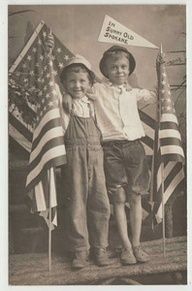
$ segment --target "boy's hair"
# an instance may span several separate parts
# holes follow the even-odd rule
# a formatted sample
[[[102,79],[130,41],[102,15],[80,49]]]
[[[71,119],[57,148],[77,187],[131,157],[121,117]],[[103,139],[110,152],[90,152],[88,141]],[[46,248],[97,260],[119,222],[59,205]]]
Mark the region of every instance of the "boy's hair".
[[[106,64],[109,59],[117,59],[123,56],[127,58],[129,63],[129,75],[131,75],[135,68],[136,64],[135,60],[133,56],[126,48],[119,46],[113,46],[106,51],[105,51],[99,65],[100,66],[100,70],[104,76],[108,78],[107,70],[106,68]]]
[[[95,80],[95,75],[92,71],[88,70],[88,68],[82,64],[80,63],[76,63],[72,64],[68,66],[63,69],[60,75],[60,78],[61,82],[65,84],[66,78],[67,78],[67,74],[70,72],[76,72],[74,73],[84,72],[88,74],[88,76],[91,86],[92,86]]]

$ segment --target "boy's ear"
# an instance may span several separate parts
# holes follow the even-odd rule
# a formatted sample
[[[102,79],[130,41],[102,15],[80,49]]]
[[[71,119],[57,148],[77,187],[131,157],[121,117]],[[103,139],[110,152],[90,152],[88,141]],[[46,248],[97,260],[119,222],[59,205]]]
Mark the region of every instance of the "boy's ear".
[[[63,83],[60,83],[60,85],[61,93],[66,94],[66,89]]]

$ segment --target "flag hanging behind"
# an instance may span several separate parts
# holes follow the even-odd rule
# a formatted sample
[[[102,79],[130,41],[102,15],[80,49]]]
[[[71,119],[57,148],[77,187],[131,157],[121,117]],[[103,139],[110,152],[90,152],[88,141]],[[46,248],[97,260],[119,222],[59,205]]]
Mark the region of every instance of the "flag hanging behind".
[[[105,15],[105,16],[102,28],[99,36],[98,41],[102,42],[113,43],[123,44],[125,45],[143,47],[155,49],[158,49],[158,47],[139,35],[134,32],[123,25],[111,17],[107,15]]]
[[[178,191],[181,191],[181,188],[184,184],[184,171],[183,167],[184,161],[184,154],[182,146],[181,136],[179,131],[178,122],[171,93],[167,75],[166,66],[163,53],[161,52],[157,59],[158,94],[158,103],[159,103],[155,133],[154,150],[154,167],[152,181],[152,185],[151,200],[154,204],[153,212],[157,221],[154,222],[160,223],[162,220],[162,206],[162,197],[165,205],[169,198]]]
[[[36,29],[26,45],[12,66],[9,71],[9,76],[10,82],[9,86],[16,95],[10,107],[10,120],[12,128],[20,133],[20,143],[30,154],[26,183],[27,190],[32,201],[32,212],[40,212],[47,222],[47,214],[50,207],[55,209],[57,202],[55,181],[54,172],[54,168],[58,166],[66,163],[66,156],[62,124],[61,111],[61,93],[58,85],[59,81],[58,74],[62,69],[65,61],[67,61],[72,54],[66,49],[64,49],[60,42],[55,38],[55,46],[52,54],[48,54],[46,47],[46,37],[50,33],[50,29],[42,21]],[[22,121],[22,114],[19,114],[15,108],[14,100],[17,100],[25,98],[22,102],[28,110],[33,111],[33,119],[30,127],[25,125],[27,123]],[[52,219],[52,223],[56,225],[56,214]],[[16,135],[11,134],[14,139]],[[11,93],[11,98],[15,95]],[[24,144],[23,140],[27,141]]]

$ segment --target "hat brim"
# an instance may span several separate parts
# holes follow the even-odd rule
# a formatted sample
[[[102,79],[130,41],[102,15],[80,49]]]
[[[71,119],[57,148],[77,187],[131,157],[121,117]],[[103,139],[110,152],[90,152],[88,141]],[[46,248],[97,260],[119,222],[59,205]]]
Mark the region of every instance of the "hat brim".
[[[77,65],[79,65],[85,68],[90,77],[91,84],[93,85],[93,84],[95,80],[95,73],[91,70],[84,64],[81,62],[72,62],[74,63],[67,64],[63,69],[60,75],[60,79],[61,81],[65,80],[66,75],[66,71],[71,67]]]

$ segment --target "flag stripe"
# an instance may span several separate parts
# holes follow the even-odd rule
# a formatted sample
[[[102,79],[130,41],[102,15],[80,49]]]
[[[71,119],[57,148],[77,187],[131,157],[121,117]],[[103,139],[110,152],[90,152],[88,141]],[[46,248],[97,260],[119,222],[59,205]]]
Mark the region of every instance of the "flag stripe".
[[[24,57],[27,53],[29,49],[32,45],[37,36],[40,32],[42,29],[44,25],[44,23],[45,22],[41,21],[30,38],[27,43],[23,49],[20,53],[18,57],[13,64],[9,70],[9,73],[13,73],[20,63]]]
[[[31,144],[19,131],[10,124],[9,125],[9,135],[22,147],[23,147],[29,154],[31,149]]]
[[[31,132],[18,120],[9,112],[9,123],[14,126],[21,135],[23,135],[25,139],[27,139],[31,144],[33,136],[32,132]]]
[[[153,140],[148,136],[146,136],[142,138],[141,141],[145,144],[150,148],[153,149]]]
[[[45,156],[43,162],[42,162],[37,169],[36,167],[32,173],[31,171],[30,177],[28,174],[26,185],[26,190],[27,192],[39,182],[45,174],[44,171],[45,170],[49,169],[53,164],[56,166],[60,166],[64,164],[66,164],[66,155],[62,154],[64,155],[57,156],[58,150],[58,148],[51,152],[52,158],[47,158],[47,155],[49,155],[49,151]],[[63,153],[63,149],[59,150],[59,152]],[[55,156],[54,157],[53,152],[55,152]],[[38,175],[35,173],[37,170]]]
[[[35,187],[34,191],[36,204],[35,207],[36,205],[36,211],[38,211],[38,212],[46,210],[47,206],[46,204],[45,193],[43,187],[42,181],[40,181]]]
[[[64,145],[59,145],[53,148],[52,148],[46,152],[45,152],[40,161],[38,165],[28,174],[27,179],[27,187],[36,176],[40,175],[40,174],[44,167],[47,169],[47,164],[50,164],[50,161],[54,162],[54,159],[61,157],[61,161],[59,160],[61,163],[62,159],[62,157],[65,156],[64,153]],[[58,165],[57,163],[54,165]],[[57,160],[58,162],[58,159]]]
[[[161,122],[173,122],[177,124],[178,124],[178,122],[177,118],[174,114],[168,113],[163,113],[161,117]]]
[[[153,142],[154,138],[154,129],[143,122],[142,121],[142,125],[143,125],[146,136],[150,137],[152,140]]]
[[[181,140],[179,139],[174,138],[170,137],[165,137],[167,138],[161,138],[160,140],[161,146],[165,146],[168,145],[166,146],[172,145],[179,146],[179,148],[181,144]]]
[[[35,142],[35,140],[39,135],[43,129],[43,128],[50,120],[60,118],[60,113],[59,108],[56,108],[49,110],[43,117],[39,124],[36,128],[33,136],[33,142]]]
[[[141,140],[141,142],[143,145],[145,152],[145,153],[147,156],[151,156],[153,152],[152,148],[148,146],[143,142]]]
[[[29,151],[26,150],[24,146],[23,148],[23,144],[21,144],[18,142],[18,138],[13,138],[9,132],[9,151],[12,152],[17,153],[15,154],[19,157],[21,157],[25,160],[29,160],[29,153],[30,155]]]
[[[28,172],[32,171],[38,164],[39,163],[40,163],[45,153],[51,149],[59,146],[63,146],[63,150],[64,148],[64,141],[62,136],[60,137],[56,137],[51,139],[45,144],[44,145],[41,150],[41,151],[36,154],[38,154],[33,161],[31,161],[29,166],[28,167]]]
[[[142,121],[150,127],[154,129],[155,129],[155,123],[156,123],[154,119],[146,113],[143,111],[139,110],[139,114]]]
[[[164,121],[165,122],[161,122],[160,126],[160,130],[168,129],[177,130],[178,132],[178,125],[177,124],[172,122]]]
[[[63,132],[63,130],[61,126],[59,127],[60,126],[52,128],[45,133],[39,141],[39,142],[35,148],[31,153],[30,158],[30,163],[35,159],[44,148],[45,144],[49,142],[49,140],[53,140],[54,142],[54,138],[56,140],[58,136],[59,142],[60,142],[64,143]],[[52,146],[54,146],[54,143],[52,143]],[[61,138],[62,136],[62,140]]]
[[[174,192],[180,187],[181,183],[183,183],[183,178],[184,178],[179,171],[178,174],[175,176],[174,177],[171,181],[171,182],[167,188],[167,189],[164,193],[164,203],[166,203],[171,195],[175,193]],[[156,214],[156,219],[160,222],[162,218],[162,203],[161,203]]]
[[[175,162],[171,161],[167,162],[169,163],[164,163],[164,176],[167,177],[171,172],[176,165]]]
[[[173,155],[175,154],[182,155],[180,156],[184,157],[183,148],[182,150],[181,146],[173,145],[169,145],[165,146],[161,146],[161,153],[162,155],[173,154]]]
[[[184,157],[182,155],[174,154],[170,154],[170,153],[166,155],[163,155],[163,159],[164,163],[166,161],[176,161],[182,163],[184,163]]]
[[[177,131],[179,130],[169,129],[163,129],[165,130],[160,130],[159,137],[162,138],[172,137],[173,138],[181,139],[181,136],[179,132]]]
[[[26,123],[23,119],[22,117],[22,113],[20,112],[16,106],[17,105],[11,104],[13,105],[9,107],[9,114],[13,116],[17,121],[18,122],[22,124],[20,125],[23,125],[25,129],[31,133],[32,135],[33,133],[33,126],[32,128],[31,124]],[[26,109],[27,113],[29,110],[29,106],[27,106]],[[34,117],[35,117],[34,113],[33,116]]]
[[[173,162],[171,162],[175,165],[174,166],[165,179],[164,184],[165,190],[167,190],[167,189],[171,183],[171,182],[176,175],[179,175],[177,174],[181,171],[183,172],[182,164],[181,163]]]
[[[172,161],[167,164],[168,166],[168,172],[165,166],[164,176],[164,196],[168,191],[172,192],[169,194],[172,195],[177,188],[176,187],[172,188],[170,186],[174,179],[176,175],[178,178],[179,179],[175,181],[179,183],[180,183],[180,179],[183,180],[184,178],[184,174],[182,164],[174,160],[175,161]],[[158,178],[160,178],[160,182],[159,180],[158,185],[159,186],[158,190],[156,193],[155,201],[156,201],[155,205],[154,206],[154,213],[157,213],[162,201],[162,179],[163,179],[160,175],[161,175],[161,172]],[[160,170],[162,168],[159,168],[159,172]]]
[[[46,133],[50,131],[49,130],[54,129],[54,127],[59,128],[59,133],[63,132],[63,128],[59,125],[61,124],[60,119],[61,118],[54,118],[56,119],[52,119],[47,122],[47,123],[42,129],[39,134],[35,139],[33,142],[32,151],[34,151],[41,141],[41,139],[46,135],[44,134],[48,134]]]

